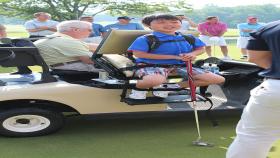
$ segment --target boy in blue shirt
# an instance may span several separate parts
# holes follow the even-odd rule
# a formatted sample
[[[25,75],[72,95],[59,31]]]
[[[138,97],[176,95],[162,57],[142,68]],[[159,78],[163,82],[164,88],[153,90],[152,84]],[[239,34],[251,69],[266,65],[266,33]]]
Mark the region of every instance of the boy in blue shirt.
[[[205,44],[197,38],[193,37],[195,40],[194,44],[192,45],[186,41],[184,37],[175,31],[181,28],[181,22],[179,18],[175,16],[167,14],[163,14],[159,15],[154,15],[148,16],[143,18],[142,23],[146,26],[153,30],[152,34],[162,42],[159,47],[151,51],[149,46],[147,37],[146,35],[138,37],[127,50],[132,51],[134,56],[137,57],[136,62],[138,64],[169,64],[184,65],[186,61],[191,61],[195,59],[199,55],[203,53]],[[176,73],[186,79],[187,77],[187,72],[185,68],[172,68],[150,67],[139,69],[135,74],[143,79],[137,82],[136,87],[142,89],[147,89],[152,87],[156,88],[166,82],[169,73]],[[216,84],[224,82],[224,78],[218,75],[202,70],[203,69],[193,68],[193,74],[194,82],[196,86],[206,86],[212,84]],[[147,91],[139,91],[133,90],[129,97],[135,99],[145,99]],[[153,94],[159,97],[163,97],[163,98],[168,96],[168,92],[164,91],[154,91]],[[186,82],[184,82],[179,85],[187,88]],[[163,42],[165,41],[173,41],[171,42]]]

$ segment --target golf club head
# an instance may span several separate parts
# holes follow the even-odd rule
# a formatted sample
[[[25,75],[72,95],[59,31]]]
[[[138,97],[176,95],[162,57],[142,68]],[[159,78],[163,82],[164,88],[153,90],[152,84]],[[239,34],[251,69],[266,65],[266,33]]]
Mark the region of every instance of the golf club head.
[[[214,144],[206,142],[201,141],[199,140],[195,140],[197,141],[193,141],[192,144],[196,146],[207,147],[213,147],[214,145]]]

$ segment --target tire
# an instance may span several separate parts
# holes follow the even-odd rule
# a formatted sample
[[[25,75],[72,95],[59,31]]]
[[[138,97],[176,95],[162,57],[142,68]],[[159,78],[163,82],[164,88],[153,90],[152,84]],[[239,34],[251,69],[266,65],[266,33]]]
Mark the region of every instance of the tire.
[[[11,109],[3,111],[0,112],[0,124],[1,122],[0,131],[0,135],[11,137],[29,137],[47,135],[55,132],[62,128],[64,124],[64,116],[60,113],[48,110],[36,108],[20,108],[16,109]]]

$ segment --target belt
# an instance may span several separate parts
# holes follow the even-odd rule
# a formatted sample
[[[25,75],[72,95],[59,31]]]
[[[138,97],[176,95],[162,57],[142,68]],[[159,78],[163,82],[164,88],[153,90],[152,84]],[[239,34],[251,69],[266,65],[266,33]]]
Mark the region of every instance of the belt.
[[[55,67],[62,66],[70,64],[82,62],[80,61],[68,61],[70,62],[59,63],[50,65],[51,67]]]

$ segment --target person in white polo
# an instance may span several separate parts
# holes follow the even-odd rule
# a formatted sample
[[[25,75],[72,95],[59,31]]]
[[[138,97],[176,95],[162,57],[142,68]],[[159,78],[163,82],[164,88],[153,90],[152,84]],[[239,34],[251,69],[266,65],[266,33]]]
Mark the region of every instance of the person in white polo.
[[[230,57],[228,55],[228,50],[226,42],[224,38],[223,37],[224,34],[227,30],[227,25],[224,23],[220,22],[217,16],[210,16],[206,18],[206,22],[205,22],[198,24],[198,30],[200,33],[199,39],[203,41],[206,45],[206,47],[205,47],[207,55],[210,57],[212,56],[211,51],[211,46],[216,45],[220,46],[222,52],[224,56],[224,59],[230,59]]]
[[[247,59],[247,51],[246,47],[248,43],[249,37],[251,32],[258,30],[258,29],[266,24],[262,23],[258,23],[258,21],[257,17],[253,16],[248,16],[247,18],[247,22],[245,23],[241,23],[237,25],[237,27],[239,31],[239,36],[237,42],[237,47],[241,49],[241,53],[242,53],[241,59]]]
[[[47,35],[50,35],[56,32],[56,26],[59,22],[52,20],[51,21],[51,16],[49,13],[43,12],[36,12],[38,13],[34,13],[34,15],[35,19],[27,21],[24,25],[27,31],[29,32],[30,38],[34,38],[43,37]]]

